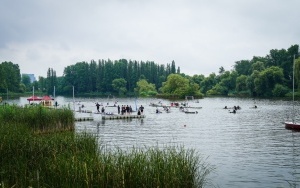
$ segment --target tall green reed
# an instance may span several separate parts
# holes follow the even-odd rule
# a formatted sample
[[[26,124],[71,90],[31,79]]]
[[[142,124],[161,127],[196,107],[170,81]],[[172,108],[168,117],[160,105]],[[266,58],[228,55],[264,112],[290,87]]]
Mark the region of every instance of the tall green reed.
[[[75,135],[74,131],[65,131],[48,134],[33,134],[32,130],[45,130],[68,129],[69,124],[73,123],[72,114],[67,110],[52,110],[36,107],[27,107],[23,108],[12,106],[1,107],[0,108],[0,140],[0,182],[2,187],[95,187],[200,187],[204,187],[208,182],[208,176],[213,169],[202,159],[198,153],[193,150],[187,150],[183,147],[169,146],[162,148],[154,147],[142,148],[133,148],[126,151],[116,148],[110,150],[98,144],[98,140],[91,135],[84,133]],[[59,123],[53,125],[54,121],[59,121]]]
[[[74,115],[72,111],[68,109],[51,109],[40,106],[28,106],[22,107],[15,105],[2,105],[0,108],[0,122],[16,123],[20,123],[25,124],[29,127],[36,132],[46,132],[57,131],[70,130],[74,130],[75,122]]]
[[[95,138],[87,135],[75,135],[74,132],[67,131],[54,134],[32,134],[32,132],[26,125],[12,124],[6,124],[0,124],[0,164],[1,168],[0,173],[0,182],[1,182],[8,187],[14,186],[19,187],[26,187],[30,186],[35,187],[40,186],[53,185],[50,187],[60,187],[59,184],[64,185],[65,179],[65,172],[70,170],[65,168],[69,164],[72,166],[77,166],[77,163],[81,164],[88,161],[92,161],[97,158],[98,154]],[[81,179],[81,171],[73,170],[73,174],[79,174]],[[56,177],[58,173],[61,177]],[[56,184],[56,180],[60,181]]]

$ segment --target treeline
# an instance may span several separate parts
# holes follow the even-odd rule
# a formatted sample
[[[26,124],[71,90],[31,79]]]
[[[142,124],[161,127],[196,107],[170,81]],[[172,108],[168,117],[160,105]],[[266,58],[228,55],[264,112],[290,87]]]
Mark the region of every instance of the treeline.
[[[163,65],[164,64],[159,65],[151,61],[143,62],[122,59],[113,61],[109,60],[100,60],[97,62],[93,60],[90,62],[79,62],[73,65],[67,66],[64,70],[64,74],[61,78],[56,76],[56,71],[51,68],[48,69],[47,73],[47,77],[40,77],[34,83],[30,83],[30,78],[26,75],[21,76],[19,66],[10,62],[4,62],[0,64],[0,93],[13,92],[18,93],[31,92],[34,85],[35,92],[42,92],[51,95],[55,92],[58,95],[72,95],[73,85],[76,94],[86,94],[100,96],[120,94],[119,90],[123,89],[122,95],[135,95],[134,90],[137,86],[137,82],[144,79],[155,85],[155,89],[161,87],[163,82],[165,82],[169,74],[180,73],[180,68],[175,66],[175,62],[173,60],[171,64]]]
[[[53,85],[56,82],[58,86],[57,93],[65,95],[72,94],[72,90],[74,85],[75,92],[79,94],[93,94],[98,96],[114,94],[129,95],[134,95],[134,90],[137,86],[137,82],[142,79],[154,84],[156,88],[160,88],[170,74],[180,73],[180,67],[176,68],[174,60],[171,64],[163,65],[157,64],[151,61],[143,62],[133,61],[124,59],[112,61],[110,60],[100,60],[97,62],[93,60],[90,62],[81,62],[68,66],[64,70],[64,76],[61,78],[57,78],[57,81],[52,81]],[[53,75],[47,78],[53,80]],[[50,86],[50,94],[51,92],[51,84]]]
[[[296,88],[300,87],[300,68],[299,45],[293,45],[287,49],[273,49],[264,57],[255,56],[250,60],[241,60],[234,63],[232,70],[226,70],[221,66],[218,73],[212,73],[207,76],[201,74],[190,76],[180,72],[180,68],[176,66],[173,60],[171,64],[161,65],[151,61],[141,62],[123,59],[113,61],[111,60],[102,60],[86,62],[79,62],[73,65],[67,66],[62,77],[57,77],[55,70],[49,68],[47,74],[47,78],[39,77],[38,81],[30,84],[26,75],[21,78],[20,73],[19,66],[10,62],[3,62],[0,66],[0,92],[5,93],[7,89],[14,92],[20,92],[31,91],[33,86],[42,92],[52,95],[55,87],[57,95],[72,95],[73,86],[77,95],[88,95],[99,96],[116,95],[131,96],[141,94],[159,94],[167,96],[181,96],[193,94],[199,95],[248,96],[271,97],[281,97],[285,96],[291,92],[293,83],[293,62],[295,58],[295,84]],[[169,76],[176,74],[180,77]],[[175,84],[179,81],[184,84]],[[200,70],[202,67],[194,67]]]
[[[200,89],[203,94],[210,95],[223,95],[228,96],[232,95],[235,96],[239,95],[248,96],[271,97],[282,97],[291,92],[293,80],[293,61],[295,57],[295,88],[299,88],[300,71],[299,46],[297,45],[293,45],[286,50],[284,49],[279,50],[275,49],[270,50],[270,53],[264,57],[259,57],[255,56],[250,60],[242,60],[235,62],[233,70],[227,71],[221,66],[219,70],[219,74],[212,73],[206,77],[202,75],[195,75],[191,77],[188,76],[191,80],[200,85]]]

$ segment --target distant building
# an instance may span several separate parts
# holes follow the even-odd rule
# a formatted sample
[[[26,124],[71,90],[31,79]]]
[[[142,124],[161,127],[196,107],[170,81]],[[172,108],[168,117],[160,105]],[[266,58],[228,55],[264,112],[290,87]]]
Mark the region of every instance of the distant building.
[[[22,74],[25,75],[29,76],[31,84],[32,83],[36,81],[36,80],[35,76],[33,75],[35,74]]]

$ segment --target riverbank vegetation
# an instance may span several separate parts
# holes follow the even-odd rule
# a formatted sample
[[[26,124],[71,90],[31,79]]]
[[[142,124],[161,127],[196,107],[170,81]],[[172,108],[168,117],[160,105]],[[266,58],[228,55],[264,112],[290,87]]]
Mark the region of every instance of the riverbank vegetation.
[[[195,69],[199,69],[199,74],[189,75],[180,72],[180,67],[176,67],[174,60],[171,64],[161,65],[151,61],[141,62],[123,59],[113,61],[108,59],[88,62],[79,62],[73,65],[67,66],[62,77],[57,77],[55,71],[49,67],[47,74],[47,78],[40,77],[39,80],[31,84],[25,74],[21,78],[20,71],[17,65],[10,62],[4,62],[0,64],[0,93],[4,93],[8,90],[15,92],[24,92],[30,90],[32,85],[39,91],[49,94],[53,94],[54,86],[57,88],[56,93],[62,95],[72,95],[73,85],[77,96],[84,95],[91,93],[99,97],[111,95],[126,96],[177,96],[181,99],[188,95],[201,95],[243,96],[258,97],[283,97],[290,96],[292,87],[293,62],[295,58],[295,84],[297,91],[300,86],[300,72],[299,45],[293,45],[287,49],[273,49],[264,57],[254,56],[249,60],[239,60],[233,63],[232,70],[225,70],[221,64],[217,74],[214,72],[207,76],[201,75],[201,65],[195,65]],[[174,75],[184,77],[177,80],[184,84],[184,86],[173,81]]]
[[[15,105],[0,105],[0,123],[16,124],[20,124],[25,125],[29,128],[35,132],[43,133],[61,131],[70,130],[74,130],[74,123],[75,121],[73,112],[69,109],[52,109],[46,108],[40,105],[35,106],[33,105],[29,105],[22,107]]]
[[[187,150],[182,147],[168,146],[161,149],[157,147],[139,148],[133,148],[126,151],[116,148],[108,148],[101,146],[96,138],[91,135],[84,133],[75,133],[74,130],[66,132],[64,127],[60,127],[63,131],[47,132],[42,132],[48,134],[38,134],[44,130],[44,125],[49,122],[55,125],[55,118],[59,118],[54,111],[58,112],[60,116],[65,117],[64,111],[54,110],[48,110],[44,115],[44,111],[38,107],[23,108],[31,112],[26,113],[15,106],[9,107],[5,106],[1,106],[0,143],[0,181],[1,187],[93,187],[203,187],[209,183],[208,175],[211,173],[212,169],[194,150]],[[33,116],[40,120],[32,120]],[[25,115],[21,114],[22,111]]]

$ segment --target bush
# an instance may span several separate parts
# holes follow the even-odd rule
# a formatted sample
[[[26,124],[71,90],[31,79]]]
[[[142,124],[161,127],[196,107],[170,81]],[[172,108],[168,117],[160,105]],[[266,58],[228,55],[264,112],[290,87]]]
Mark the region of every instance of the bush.
[[[273,90],[272,91],[272,95],[275,97],[284,97],[289,91],[289,89],[287,87],[280,84],[276,84]]]

